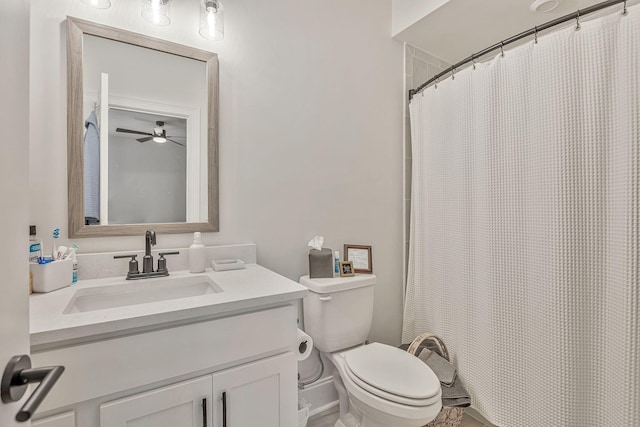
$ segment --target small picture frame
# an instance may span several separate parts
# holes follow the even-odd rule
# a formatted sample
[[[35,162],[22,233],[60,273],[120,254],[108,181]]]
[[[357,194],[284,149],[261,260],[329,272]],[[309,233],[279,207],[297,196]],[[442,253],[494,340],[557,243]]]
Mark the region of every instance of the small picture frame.
[[[356,273],[373,273],[372,264],[372,250],[371,246],[344,244],[344,261],[353,261],[354,271]]]
[[[340,261],[340,277],[351,277],[355,275],[355,273],[354,266],[352,261]]]

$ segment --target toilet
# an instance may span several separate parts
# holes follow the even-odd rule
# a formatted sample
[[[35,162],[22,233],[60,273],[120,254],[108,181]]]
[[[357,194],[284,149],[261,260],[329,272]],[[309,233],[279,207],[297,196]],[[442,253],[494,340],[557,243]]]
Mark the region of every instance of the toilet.
[[[431,369],[418,358],[398,348],[380,343],[365,344],[372,326],[375,274],[358,274],[352,277],[310,279],[307,275],[300,278],[300,283],[310,290],[303,302],[305,332],[311,336],[315,346],[331,364],[330,369],[339,396],[340,416],[334,427],[416,427],[423,426],[435,418],[441,409],[441,390],[439,381]]]

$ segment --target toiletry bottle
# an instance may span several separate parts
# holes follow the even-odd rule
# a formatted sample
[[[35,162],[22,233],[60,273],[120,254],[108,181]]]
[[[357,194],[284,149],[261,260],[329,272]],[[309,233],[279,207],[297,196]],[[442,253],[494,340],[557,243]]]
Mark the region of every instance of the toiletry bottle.
[[[206,250],[205,246],[201,243],[201,232],[194,232],[194,240],[192,244],[189,248],[189,271],[192,273],[201,273],[205,271],[206,265]]]
[[[37,263],[40,252],[41,247],[40,243],[36,239],[36,225],[29,225],[29,263]]]
[[[339,251],[335,251],[334,254],[334,273],[335,275],[339,275],[340,271],[339,267],[340,265],[340,256]]]
[[[73,284],[77,283],[78,279],[78,264],[75,250],[73,250],[72,259],[72,284]]]

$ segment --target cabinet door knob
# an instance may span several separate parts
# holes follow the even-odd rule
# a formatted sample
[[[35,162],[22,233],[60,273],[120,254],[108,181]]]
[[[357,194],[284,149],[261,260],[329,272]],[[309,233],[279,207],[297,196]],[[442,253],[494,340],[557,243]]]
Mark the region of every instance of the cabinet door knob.
[[[64,370],[64,366],[56,366],[37,368],[31,368],[31,361],[28,355],[20,355],[11,358],[4,371],[0,386],[0,395],[3,402],[6,403],[15,402],[21,399],[26,391],[28,384],[36,383],[40,383],[19,411],[15,417],[16,421],[21,422],[29,420],[60,377]]]

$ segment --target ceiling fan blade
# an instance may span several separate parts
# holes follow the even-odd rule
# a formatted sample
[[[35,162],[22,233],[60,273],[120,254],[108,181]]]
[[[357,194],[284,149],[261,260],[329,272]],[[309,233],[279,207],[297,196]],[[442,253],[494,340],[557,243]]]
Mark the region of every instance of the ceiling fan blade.
[[[145,138],[140,138],[136,139],[138,142],[143,143],[153,139],[153,137],[143,137]]]
[[[116,128],[116,132],[127,133],[145,135],[153,135],[153,134],[145,132],[138,131],[127,129],[120,128]]]
[[[186,136],[167,136],[167,138],[185,138],[186,140]]]
[[[181,146],[184,147],[185,145],[181,143],[168,138],[166,139],[171,142]]]

